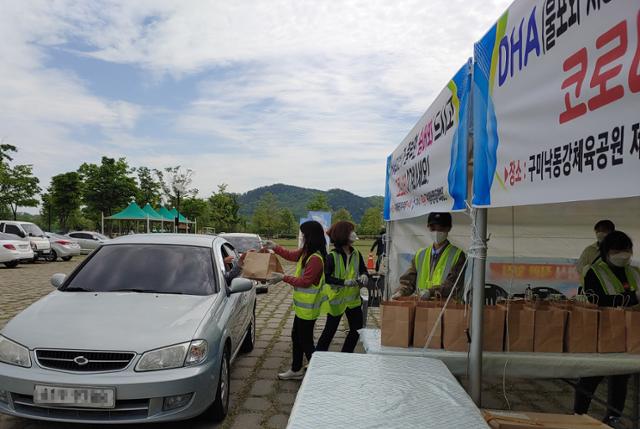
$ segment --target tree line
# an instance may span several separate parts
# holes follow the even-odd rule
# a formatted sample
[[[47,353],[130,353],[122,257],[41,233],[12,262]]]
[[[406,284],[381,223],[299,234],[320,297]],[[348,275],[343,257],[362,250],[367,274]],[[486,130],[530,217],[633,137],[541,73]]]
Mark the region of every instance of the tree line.
[[[240,215],[239,195],[228,191],[228,185],[223,183],[208,197],[200,198],[198,188],[191,187],[194,171],[177,166],[155,169],[144,166],[131,167],[124,158],[111,158],[103,156],[99,164],[83,163],[78,169],[53,176],[48,187],[43,192],[38,178],[33,176],[33,165],[13,165],[13,155],[18,149],[14,146],[0,143],[0,219],[23,217],[27,220],[35,221],[47,230],[65,232],[71,230],[86,229],[97,230],[100,226],[102,215],[108,217],[122,210],[132,201],[136,201],[141,207],[148,203],[156,209],[161,205],[177,209],[190,220],[197,220],[199,230],[206,227],[218,232],[254,232],[268,237],[293,235],[297,234],[298,222],[290,208],[280,206],[276,196],[270,192],[263,195],[250,218]],[[382,207],[371,207],[365,213],[358,228],[359,233],[365,235],[377,235],[382,227]],[[319,194],[307,205],[307,210],[332,211],[325,195]],[[333,212],[333,221],[342,220],[353,221],[351,214],[344,207]],[[34,207],[40,206],[40,216],[31,216],[17,212],[19,207]]]

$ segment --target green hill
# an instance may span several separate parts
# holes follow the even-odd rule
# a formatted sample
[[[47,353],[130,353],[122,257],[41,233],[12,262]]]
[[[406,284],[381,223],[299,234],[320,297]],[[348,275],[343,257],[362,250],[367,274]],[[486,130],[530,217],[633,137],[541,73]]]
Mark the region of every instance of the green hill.
[[[384,197],[380,196],[362,197],[341,189],[332,189],[328,191],[324,191],[299,187],[283,184],[274,184],[274,185],[262,187],[249,191],[239,196],[240,214],[244,216],[251,217],[258,202],[264,194],[270,192],[276,197],[280,206],[290,208],[297,218],[306,216],[308,203],[318,194],[322,194],[326,195],[331,208],[335,211],[341,208],[347,209],[351,214],[355,222],[359,223],[362,216],[367,208],[377,206],[382,208]]]

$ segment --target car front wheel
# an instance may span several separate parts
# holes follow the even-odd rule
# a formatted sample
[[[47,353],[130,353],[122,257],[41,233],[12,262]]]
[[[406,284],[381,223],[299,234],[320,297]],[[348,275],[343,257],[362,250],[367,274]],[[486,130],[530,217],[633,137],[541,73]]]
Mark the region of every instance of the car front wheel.
[[[49,262],[53,262],[57,260],[58,256],[55,250],[51,250],[51,252],[46,256],[46,260]]]
[[[15,268],[17,266],[19,262],[17,261],[8,261],[10,262],[5,262],[4,265],[8,268]]]
[[[229,407],[230,385],[230,363],[229,365],[230,357],[228,347],[225,347],[220,367],[220,371],[216,393],[216,397],[213,403],[205,413],[205,417],[214,421],[222,421],[227,415]]]
[[[67,256],[60,258],[64,261],[68,261],[72,259],[72,256]]]
[[[244,353],[250,353],[254,348],[255,340],[256,336],[255,327],[256,326],[255,321],[256,320],[255,313],[255,307],[254,307],[251,321],[249,325],[243,342],[241,346],[240,351]]]

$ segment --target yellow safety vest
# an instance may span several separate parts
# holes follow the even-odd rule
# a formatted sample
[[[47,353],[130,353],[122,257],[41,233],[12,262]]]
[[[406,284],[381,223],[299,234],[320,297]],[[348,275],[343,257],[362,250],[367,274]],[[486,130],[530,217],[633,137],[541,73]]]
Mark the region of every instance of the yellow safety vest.
[[[318,284],[314,284],[307,288],[294,287],[293,298],[293,306],[296,316],[305,320],[316,320],[319,316],[323,295],[321,292],[325,281],[324,268],[324,261],[321,254],[317,252],[305,258],[305,266],[311,257],[316,257],[320,259],[323,267],[321,279]],[[297,263],[295,276],[300,277],[303,272],[303,258],[300,258]]]
[[[609,267],[607,263],[601,260],[599,260],[591,266],[593,270],[600,282],[602,288],[607,295],[618,295],[630,292],[637,291],[640,283],[640,269],[634,266],[628,265],[625,269],[626,276],[629,283],[630,289],[626,291],[622,283]]]
[[[456,264],[463,252],[458,248],[450,243],[448,243],[441,255],[432,273],[431,270],[431,258],[433,245],[422,249],[417,252],[414,260],[417,271],[417,288],[424,291],[433,288],[438,287],[442,284],[449,274],[452,267]]]
[[[323,287],[325,298],[322,304],[321,314],[330,314],[333,316],[341,316],[347,308],[356,308],[361,306],[360,289],[359,285],[349,287],[338,285],[325,284]],[[344,280],[356,280],[359,276],[360,261],[361,255],[355,248],[349,257],[346,265],[341,255],[335,250],[331,251],[329,255],[334,261],[333,277]]]

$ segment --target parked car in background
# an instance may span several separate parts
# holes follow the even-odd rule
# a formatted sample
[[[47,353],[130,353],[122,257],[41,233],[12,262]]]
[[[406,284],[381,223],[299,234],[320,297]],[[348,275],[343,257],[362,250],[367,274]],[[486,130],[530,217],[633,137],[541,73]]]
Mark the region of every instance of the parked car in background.
[[[110,239],[99,233],[90,231],[73,231],[67,234],[67,236],[72,238],[77,241],[80,246],[82,254],[86,254],[90,253],[102,244],[108,242]]]
[[[4,221],[0,221],[0,232],[17,235],[22,238],[27,238],[29,241],[34,254],[33,260],[40,258],[46,258],[50,252],[51,248],[49,240],[45,236],[43,231],[35,224],[30,222],[14,221]]]
[[[73,256],[77,256],[81,254],[81,248],[79,244],[75,239],[65,236],[49,232],[45,232],[45,236],[49,239],[51,246],[51,253],[49,254],[48,261],[53,262],[60,258],[64,261],[68,261],[72,259]]]
[[[13,234],[0,233],[0,263],[2,263],[9,268],[14,268],[21,262],[33,260],[34,254],[29,241],[26,239]]]
[[[50,281],[57,289],[30,306],[11,320],[0,332],[0,413],[49,421],[91,423],[148,423],[187,419],[203,414],[212,420],[221,420],[228,413],[229,405],[231,364],[238,353],[252,351],[255,341],[255,314],[256,298],[253,284],[249,279],[236,278],[226,284],[224,258],[234,252],[226,240],[213,236],[182,234],[137,234],[118,238],[104,243],[69,275],[55,274]]]
[[[232,244],[232,245],[239,254],[245,253],[249,250],[254,250],[259,251],[262,247],[262,240],[260,236],[256,234],[246,233],[221,233],[219,236],[223,238]]]

